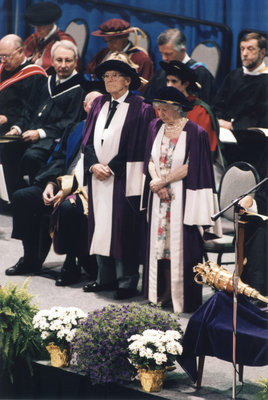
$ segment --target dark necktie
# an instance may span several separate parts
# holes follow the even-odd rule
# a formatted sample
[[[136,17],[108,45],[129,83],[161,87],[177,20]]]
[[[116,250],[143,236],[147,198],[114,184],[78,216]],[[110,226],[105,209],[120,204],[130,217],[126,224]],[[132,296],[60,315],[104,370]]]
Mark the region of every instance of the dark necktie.
[[[117,101],[113,100],[110,106],[110,108],[107,119],[104,129],[107,129],[108,128],[113,117],[116,110],[117,106],[119,103]]]

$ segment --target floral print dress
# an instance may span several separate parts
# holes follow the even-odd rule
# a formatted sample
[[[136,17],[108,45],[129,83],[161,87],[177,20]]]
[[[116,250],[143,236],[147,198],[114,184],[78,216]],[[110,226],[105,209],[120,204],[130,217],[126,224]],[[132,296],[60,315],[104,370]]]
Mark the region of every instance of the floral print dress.
[[[170,197],[168,200],[160,200],[159,217],[158,232],[157,255],[157,259],[170,259],[170,211],[172,198],[172,194],[170,184],[168,184],[167,187]],[[166,176],[170,172],[172,161],[173,152],[177,144],[178,138],[170,139],[164,135],[162,140],[160,152],[160,166],[161,176]]]

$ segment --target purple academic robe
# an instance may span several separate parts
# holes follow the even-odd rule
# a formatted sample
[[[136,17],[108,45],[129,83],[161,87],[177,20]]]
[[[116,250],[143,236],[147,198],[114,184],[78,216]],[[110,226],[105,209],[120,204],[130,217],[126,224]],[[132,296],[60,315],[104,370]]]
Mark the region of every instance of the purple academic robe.
[[[105,95],[96,99],[87,118],[82,148],[84,153],[84,165],[85,171],[88,175],[89,209],[89,253],[113,257],[126,263],[144,263],[144,256],[146,233],[146,222],[144,212],[140,211],[140,200],[142,188],[142,180],[144,155],[149,123],[156,116],[152,106],[144,103],[139,96],[130,94],[123,103],[119,104],[108,129],[104,129],[110,101],[110,95]],[[110,167],[114,174],[104,181],[98,181],[93,174],[89,173],[89,168],[96,163],[101,163]]]
[[[202,261],[203,251],[203,239],[221,236],[221,227],[219,221],[213,222],[210,217],[218,211],[218,205],[208,137],[207,133],[198,125],[188,120],[181,134],[173,153],[171,171],[180,165],[188,163],[188,174],[184,180],[171,183],[171,190],[174,194],[174,198],[171,203],[170,226],[171,281],[172,301],[175,312],[192,312],[200,306],[202,302],[201,286],[194,281],[193,267]],[[158,195],[150,192],[149,185],[148,163],[151,156],[159,174],[159,166],[160,148],[164,131],[164,125],[160,119],[156,119],[151,122],[147,141],[144,170],[145,186],[142,206],[146,207],[146,202],[149,203],[149,234],[147,254],[147,261],[145,271],[145,294],[151,302],[157,303],[157,286],[158,274],[157,267],[156,246],[158,234],[159,208],[160,203]],[[148,202],[148,194],[151,198]]]

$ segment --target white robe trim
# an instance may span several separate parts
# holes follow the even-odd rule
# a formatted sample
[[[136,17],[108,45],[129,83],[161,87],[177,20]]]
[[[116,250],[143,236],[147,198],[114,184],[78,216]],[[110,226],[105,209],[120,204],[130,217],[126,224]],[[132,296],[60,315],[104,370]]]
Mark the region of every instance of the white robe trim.
[[[143,162],[127,162],[126,169],[126,176],[127,174],[126,183],[126,197],[131,196],[140,196],[142,192],[143,182]]]
[[[170,243],[171,265],[171,289],[173,306],[175,312],[182,312],[184,304],[184,291],[183,282],[184,276],[183,253],[183,185],[181,180],[170,184],[174,197],[171,203]],[[151,221],[151,226],[149,270],[149,290],[148,297],[151,302],[157,303],[157,282],[158,278],[157,263],[157,250],[159,211],[160,201],[157,195],[153,193],[153,201]],[[182,131],[180,137],[174,150],[171,171],[182,165],[185,157],[186,139],[186,132]],[[160,148],[164,132],[164,125],[162,125],[155,140],[152,151],[152,157],[158,174],[160,175],[159,161],[160,155]]]
[[[9,202],[9,198],[6,185],[5,177],[2,164],[0,164],[0,198],[5,201]]]
[[[206,188],[202,189],[194,190],[186,189],[186,201],[184,217],[184,224],[192,226],[194,225],[203,226],[211,226],[207,231],[214,234],[219,237],[222,235],[221,226],[220,220],[212,221],[211,216],[219,211],[218,204],[217,194],[212,192],[214,191],[210,188]]]
[[[96,254],[106,256],[110,256],[110,250],[112,234],[112,218],[113,202],[114,180],[114,175],[103,181],[98,180],[92,175],[92,193],[95,227],[90,250],[90,254]],[[108,129],[104,129],[108,113],[109,106],[109,102],[107,102],[103,105],[96,122],[94,134],[94,146],[97,157],[100,163],[106,165],[118,154],[122,130],[128,110],[129,104],[123,102],[118,105],[114,116],[109,125]]]

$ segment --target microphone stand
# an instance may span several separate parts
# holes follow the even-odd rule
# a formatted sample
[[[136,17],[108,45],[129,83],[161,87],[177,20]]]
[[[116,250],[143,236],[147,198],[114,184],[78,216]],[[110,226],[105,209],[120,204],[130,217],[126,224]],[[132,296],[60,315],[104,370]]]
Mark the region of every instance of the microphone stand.
[[[235,232],[235,267],[233,275],[233,338],[232,343],[233,347],[232,351],[233,373],[232,399],[236,399],[236,342],[237,320],[237,300],[238,278],[238,272],[239,264],[238,266],[239,252],[239,244],[238,246],[239,240],[239,211],[241,207],[239,206],[238,202],[247,195],[253,192],[257,189],[264,183],[268,181],[268,177],[260,182],[245,193],[241,195],[233,201],[223,209],[216,214],[215,214],[210,218],[215,221],[230,208],[234,207]]]

